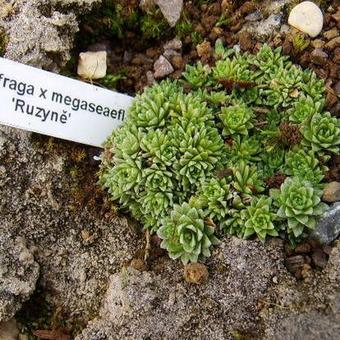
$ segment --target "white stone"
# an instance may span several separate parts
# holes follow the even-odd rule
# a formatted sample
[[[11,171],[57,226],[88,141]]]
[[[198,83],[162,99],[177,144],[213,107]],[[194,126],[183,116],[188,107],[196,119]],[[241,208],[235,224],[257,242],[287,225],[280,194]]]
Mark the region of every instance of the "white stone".
[[[288,22],[290,25],[296,28],[314,38],[321,32],[323,25],[323,15],[320,9],[317,5],[310,1],[304,1],[293,8],[289,15]]]
[[[87,79],[98,79],[106,77],[107,67],[107,51],[101,51],[99,52],[88,52],[80,53],[79,57],[78,68],[77,72],[80,77]]]

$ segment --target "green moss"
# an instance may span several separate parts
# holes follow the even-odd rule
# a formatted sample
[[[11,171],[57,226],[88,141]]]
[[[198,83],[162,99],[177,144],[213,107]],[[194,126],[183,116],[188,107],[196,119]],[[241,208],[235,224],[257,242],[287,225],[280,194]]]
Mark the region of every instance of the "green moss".
[[[159,9],[155,11],[150,13],[144,14],[141,18],[140,23],[141,31],[143,35],[146,39],[159,39],[163,36],[167,34],[168,31],[169,33],[170,28]]]

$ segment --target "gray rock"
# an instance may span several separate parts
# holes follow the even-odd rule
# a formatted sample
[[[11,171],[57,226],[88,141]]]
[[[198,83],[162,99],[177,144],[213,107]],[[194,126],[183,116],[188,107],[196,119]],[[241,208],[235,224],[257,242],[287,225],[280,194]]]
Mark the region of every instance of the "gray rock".
[[[323,195],[322,199],[326,202],[330,202],[329,203],[340,201],[340,183],[335,181],[328,183],[324,189]]]
[[[176,51],[172,49],[168,49],[164,51],[163,56],[168,60],[172,60],[170,59],[174,56],[178,56],[181,54]]]
[[[340,232],[340,203],[336,203],[331,206],[329,210],[325,212],[321,219],[318,222],[314,231],[311,233],[310,238],[318,240],[322,244],[328,244],[335,240],[339,236]]]
[[[0,221],[7,220],[15,221],[15,225],[0,224],[0,239],[10,234],[13,240],[20,236],[25,238],[29,249],[35,248],[35,261],[40,264],[39,286],[44,293],[46,306],[63,306],[63,312],[66,316],[75,315],[85,322],[98,311],[110,275],[120,270],[122,264],[130,261],[138,249],[142,248],[142,238],[126,218],[110,213],[111,204],[102,202],[103,196],[99,195],[99,189],[96,183],[98,166],[90,164],[88,159],[92,153],[92,148],[48,138],[1,126],[0,130],[6,139],[6,143],[0,150],[0,164],[5,167],[5,173],[0,179],[2,183],[0,199]],[[20,306],[22,301],[29,296],[29,289],[17,296],[10,294],[0,297],[0,310],[5,308],[9,318]],[[70,176],[70,169],[67,165],[75,155],[80,155],[82,160],[75,163],[75,175]],[[33,279],[38,275],[32,272],[31,276],[23,276],[22,280],[31,278],[31,286],[34,290]],[[15,285],[14,279],[9,278],[5,285]],[[19,246],[14,243],[6,242],[13,248]],[[0,263],[3,253],[0,248]],[[26,268],[17,261],[21,265],[22,271]],[[11,277],[16,275],[14,270]]]
[[[39,266],[35,261],[33,255],[27,247],[24,239],[20,237],[16,237],[10,232],[14,229],[12,225],[2,220],[0,230],[0,316],[0,321],[6,321],[12,318],[21,307],[22,303],[28,299],[35,289],[36,282],[39,275]]]
[[[335,340],[339,338],[340,331],[340,327],[337,319],[335,315],[328,316],[322,313],[316,311],[312,311],[304,314],[293,315],[286,318],[279,324],[276,333],[275,340],[317,340],[324,339]]]
[[[210,274],[208,281],[200,285],[193,285],[184,281],[182,264],[166,258],[160,259],[152,265],[154,271],[146,272],[140,272],[130,268],[125,269],[119,274],[113,275],[99,317],[88,324],[87,328],[75,339],[80,340],[100,339],[195,339],[233,339],[232,334],[236,329],[242,332],[257,332],[259,324],[256,317],[257,302],[265,297],[266,291],[272,284],[272,279],[275,275],[279,283],[284,277],[286,272],[282,263],[282,254],[283,246],[281,240],[272,240],[265,245],[257,241],[248,241],[233,238],[225,239],[220,248],[215,249],[211,258],[207,264]]]
[[[280,14],[272,14],[267,18],[261,21],[253,22],[247,22],[243,27],[241,31],[241,32],[245,30],[252,34],[257,39],[262,42],[266,41],[272,36],[280,30],[282,18],[283,18],[283,13],[278,13]]]
[[[55,71],[64,66],[71,56],[70,51],[73,46],[74,36],[78,29],[77,16],[99,0],[52,0],[48,1],[40,0],[28,1],[24,0],[20,0],[15,2],[13,9],[14,15],[11,15],[10,19],[0,18],[0,26],[4,27],[9,37],[9,41],[5,57],[14,60],[35,66]],[[68,10],[63,13],[58,10],[67,5]],[[73,10],[69,9],[69,5],[73,5]]]
[[[174,27],[179,19],[180,18],[183,7],[183,0],[155,0],[155,2],[159,7],[163,15],[168,22],[171,27]]]
[[[262,13],[260,13],[262,12],[258,10],[254,12],[247,15],[245,18],[246,21],[258,21],[262,19],[263,17]]]
[[[174,72],[174,69],[170,62],[163,56],[160,56],[157,60],[154,65],[154,77],[157,79],[162,78]]]
[[[166,50],[180,50],[182,47],[182,41],[176,37],[176,38],[173,39],[169,41],[165,44],[164,43],[163,49]]]
[[[332,250],[326,267],[321,271],[316,271],[307,279],[298,283],[285,281],[287,282],[271,288],[267,293],[267,301],[271,301],[263,307],[259,314],[264,327],[264,332],[260,338],[266,340],[300,340],[339,339],[340,327],[340,242],[336,241],[335,245]]]

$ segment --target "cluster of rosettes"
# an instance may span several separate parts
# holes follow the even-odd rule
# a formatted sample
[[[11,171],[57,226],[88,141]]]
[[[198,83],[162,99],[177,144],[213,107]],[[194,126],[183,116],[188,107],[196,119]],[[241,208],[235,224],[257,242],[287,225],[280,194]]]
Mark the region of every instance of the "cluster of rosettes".
[[[149,88],[135,98],[127,120],[106,142],[100,177],[101,184],[107,189],[113,200],[117,201],[148,229],[152,232],[157,232],[162,241],[161,246],[169,251],[170,258],[179,258],[185,263],[209,256],[211,247],[219,242],[217,236],[225,233],[243,238],[257,236],[262,242],[269,236],[287,236],[292,243],[299,242],[315,226],[316,220],[327,207],[320,199],[327,162],[332,153],[338,153],[340,146],[340,122],[324,110],[324,84],[311,72],[294,65],[277,50],[264,46],[257,55],[241,54],[217,44],[215,52],[215,66],[201,65],[188,66],[181,81],[164,81]],[[271,177],[282,179],[281,189],[274,189],[269,185]]]

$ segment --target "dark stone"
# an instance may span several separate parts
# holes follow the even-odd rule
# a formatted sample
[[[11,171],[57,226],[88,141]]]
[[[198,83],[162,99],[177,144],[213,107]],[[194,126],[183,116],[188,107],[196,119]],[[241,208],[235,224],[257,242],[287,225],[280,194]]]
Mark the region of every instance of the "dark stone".
[[[295,249],[295,253],[298,254],[306,254],[310,252],[311,250],[311,245],[308,243],[304,243],[297,245]]]
[[[312,256],[312,260],[315,266],[316,266],[322,269],[326,267],[328,261],[327,256],[321,249],[317,249],[313,252]]]
[[[325,212],[322,218],[318,222],[314,231],[311,233],[310,238],[318,241],[322,244],[329,244],[333,241],[339,236],[340,232],[340,203],[336,203],[331,206],[329,210]]]
[[[297,256],[292,256],[287,258],[285,261],[285,265],[288,271],[293,274],[298,273],[296,272],[301,271],[305,262],[304,257],[300,255],[295,255]]]
[[[311,62],[317,65],[325,65],[327,62],[328,58],[328,54],[321,49],[319,48],[315,48],[310,55],[311,57]]]

